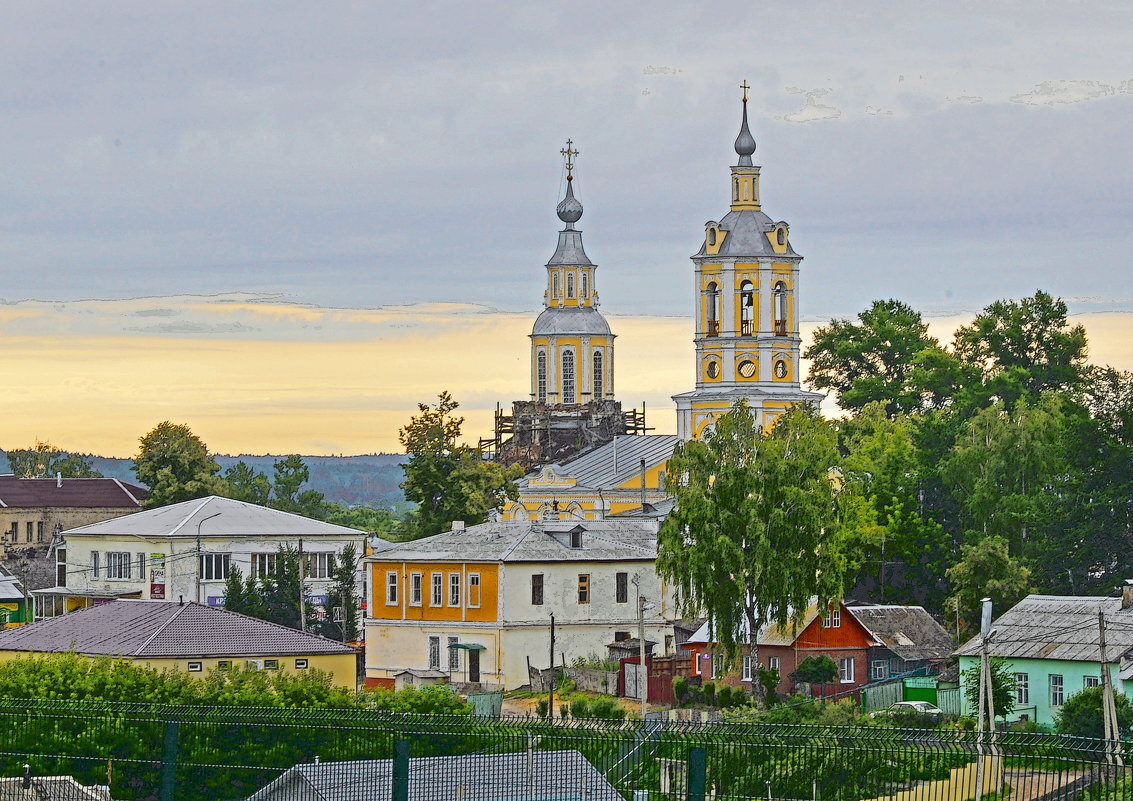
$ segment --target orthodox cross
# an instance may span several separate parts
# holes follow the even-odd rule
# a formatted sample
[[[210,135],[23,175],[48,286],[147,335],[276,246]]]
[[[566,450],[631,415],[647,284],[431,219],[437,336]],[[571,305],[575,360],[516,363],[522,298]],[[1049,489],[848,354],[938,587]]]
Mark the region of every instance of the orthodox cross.
[[[573,160],[579,153],[576,148],[572,150],[572,140],[568,139],[566,142],[566,148],[559,151],[565,157],[565,165],[568,172],[567,181],[572,180]]]
[[[745,80],[741,85],[742,90],[743,88],[743,102],[746,103],[747,101],[747,92],[750,87]]]

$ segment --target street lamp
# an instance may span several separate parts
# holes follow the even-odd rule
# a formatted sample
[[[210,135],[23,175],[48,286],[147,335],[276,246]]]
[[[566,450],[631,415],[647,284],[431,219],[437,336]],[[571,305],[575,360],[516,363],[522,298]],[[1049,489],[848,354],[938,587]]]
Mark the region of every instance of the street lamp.
[[[632,582],[637,590],[638,598],[639,672],[638,688],[641,700],[641,718],[644,725],[646,719],[648,687],[648,672],[646,660],[646,650],[644,630],[644,615],[646,610],[654,608],[641,593],[640,579],[638,575],[634,575]]]
[[[221,512],[217,512],[205,517],[200,520],[197,525],[196,544],[196,548],[198,559],[198,569],[196,573],[196,582],[195,599],[198,604],[200,604],[201,584],[203,569],[201,534],[201,526],[208,520],[220,516]]]

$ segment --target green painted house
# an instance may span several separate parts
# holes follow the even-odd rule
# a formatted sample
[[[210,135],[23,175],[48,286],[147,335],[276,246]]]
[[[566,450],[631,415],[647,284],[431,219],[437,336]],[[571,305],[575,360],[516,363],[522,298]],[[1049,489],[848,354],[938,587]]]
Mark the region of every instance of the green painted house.
[[[1107,657],[1116,693],[1133,693],[1133,583],[1127,582],[1119,597],[1093,597],[1029,595],[993,622],[989,646],[990,655],[1005,658],[1016,681],[1016,707],[1009,720],[1029,719],[1050,727],[1064,702],[1081,690],[1101,684],[1098,612],[1105,614]],[[981,636],[975,636],[953,653],[960,661],[963,714],[975,716],[966,699],[964,672],[979,663]]]

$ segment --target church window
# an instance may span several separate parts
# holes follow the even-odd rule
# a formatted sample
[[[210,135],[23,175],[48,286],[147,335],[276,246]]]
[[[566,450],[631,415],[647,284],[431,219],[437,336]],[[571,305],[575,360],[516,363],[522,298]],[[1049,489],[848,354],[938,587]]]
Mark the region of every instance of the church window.
[[[545,403],[547,399],[547,357],[546,352],[541,350],[537,355],[537,401],[541,403]]]
[[[741,335],[746,336],[752,336],[755,334],[754,325],[754,287],[751,281],[745,281],[741,284],[740,293],[741,325]]]
[[[597,400],[602,399],[604,391],[603,372],[603,355],[601,350],[595,350],[593,354],[593,398]]]
[[[748,202],[749,198],[749,191],[750,187],[748,182],[744,180],[743,185],[743,200]]]
[[[739,200],[739,183],[738,179],[733,179],[733,200],[734,202]]]
[[[715,228],[709,228],[707,232],[707,244],[710,246],[715,246],[717,242],[717,232]]]
[[[566,275],[566,298],[575,298],[575,277],[573,272],[568,272]]]
[[[720,295],[718,285],[714,282],[710,282],[707,288],[706,300],[707,332],[707,336],[718,336],[720,333],[719,318],[720,306]]]
[[[552,298],[558,298],[560,291],[559,274],[556,272],[552,274]]]
[[[588,297],[589,292],[589,288],[588,273],[583,272],[581,276],[581,286],[580,297],[584,298]]]
[[[562,357],[562,402],[565,404],[574,404],[576,400],[575,355],[573,351],[568,350],[563,352]]]
[[[782,226],[778,226],[776,233],[776,240],[778,245],[783,247],[786,243],[786,229]]]
[[[784,337],[787,333],[787,293],[785,284],[781,281],[774,284],[774,334]]]

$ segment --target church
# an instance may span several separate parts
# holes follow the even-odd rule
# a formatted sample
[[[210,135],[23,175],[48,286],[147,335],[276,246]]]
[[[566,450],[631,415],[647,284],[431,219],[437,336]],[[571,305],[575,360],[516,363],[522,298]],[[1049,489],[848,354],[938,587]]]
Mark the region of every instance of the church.
[[[791,245],[787,222],[774,220],[762,210],[759,182],[760,168],[752,161],[757,146],[749,127],[745,84],[740,129],[734,145],[737,161],[730,171],[730,210],[718,221],[708,221],[698,252],[693,256],[695,340],[694,390],[676,395],[677,436],[647,434],[643,418],[625,417],[612,397],[614,381],[613,334],[597,307],[593,268],[582,247],[581,232],[573,228],[583,212],[571,185],[572,152],[569,142],[566,150],[567,190],[556,212],[565,225],[549,263],[544,305],[531,334],[532,403],[515,402],[513,420],[533,419],[539,413],[577,428],[583,416],[575,410],[580,391],[609,406],[594,406],[590,419],[613,425],[591,425],[592,434],[540,450],[538,458],[525,460],[527,468],[538,468],[521,480],[519,501],[505,504],[502,520],[530,519],[597,520],[620,515],[659,517],[668,509],[664,468],[677,442],[700,439],[737,401],[745,401],[761,426],[769,426],[793,404],[819,404],[822,394],[803,390],[800,383],[800,266],[802,258]],[[517,435],[501,449],[540,447],[536,436]]]

